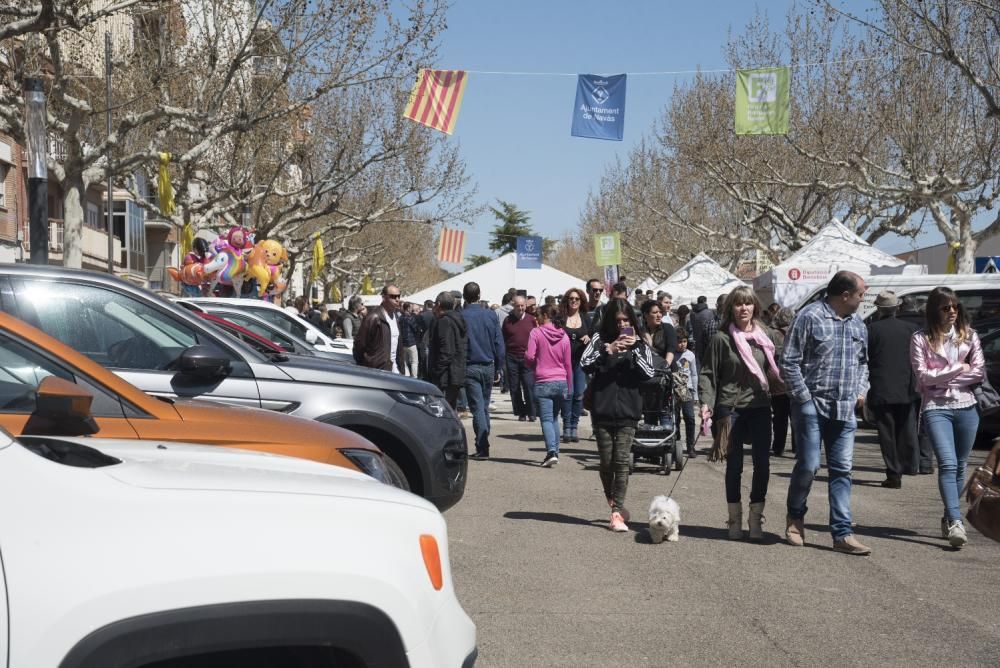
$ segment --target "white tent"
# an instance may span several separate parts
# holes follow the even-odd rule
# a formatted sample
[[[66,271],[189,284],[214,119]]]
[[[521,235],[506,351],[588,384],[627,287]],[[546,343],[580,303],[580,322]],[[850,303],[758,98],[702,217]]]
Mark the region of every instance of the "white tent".
[[[637,289],[642,290],[640,291],[645,292],[648,290],[655,290],[657,287],[657,282],[651,277],[646,279],[637,286]]]
[[[482,299],[499,305],[504,294],[512,287],[526,290],[529,295],[535,296],[540,305],[546,295],[561,295],[572,286],[584,290],[586,281],[544,264],[540,269],[520,269],[516,267],[516,253],[508,253],[496,259],[405,297],[407,301],[422,303],[426,300],[434,300],[440,292],[447,290],[456,290],[461,292],[465,284],[471,281],[479,284]]]
[[[788,307],[796,308],[819,287],[827,284],[837,271],[848,270],[866,276],[876,273],[902,273],[904,261],[873,247],[834,218],[818,232],[816,236],[790,257],[754,279],[754,289],[765,305],[773,301]]]
[[[722,294],[727,294],[735,288],[746,284],[705,254],[701,252],[654,289],[664,291],[670,294],[675,308],[681,305],[694,303],[699,296],[706,296],[710,306],[714,306],[717,297]]]

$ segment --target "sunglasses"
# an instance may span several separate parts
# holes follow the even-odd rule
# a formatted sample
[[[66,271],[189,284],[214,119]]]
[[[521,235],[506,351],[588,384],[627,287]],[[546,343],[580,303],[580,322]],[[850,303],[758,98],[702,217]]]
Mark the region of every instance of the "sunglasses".
[[[570,297],[569,297],[567,301],[573,302],[574,301],[578,302],[582,300],[578,297],[574,296]]]
[[[387,298],[394,299],[399,299],[401,298],[401,294],[387,294],[385,295]]]
[[[958,308],[957,304],[948,304],[946,305],[942,305],[939,309],[943,312],[948,312],[953,311],[957,312]]]
[[[603,292],[603,288],[599,287],[593,287],[588,290],[591,292]]]

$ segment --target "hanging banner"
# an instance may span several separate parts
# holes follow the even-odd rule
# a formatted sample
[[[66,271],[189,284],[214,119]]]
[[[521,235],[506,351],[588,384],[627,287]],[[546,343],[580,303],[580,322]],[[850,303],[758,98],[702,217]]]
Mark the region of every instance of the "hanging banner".
[[[620,232],[610,232],[612,233],[594,234],[594,241],[595,261],[597,266],[602,267],[621,264],[621,253]]]
[[[468,77],[467,71],[421,69],[404,112],[404,117],[411,120],[449,135],[453,133],[462,102]]]
[[[612,293],[612,287],[619,282],[619,265],[610,265],[604,267],[604,274],[605,292],[608,297],[610,297]]]
[[[737,135],[783,135],[788,134],[790,101],[790,69],[785,67],[745,70],[737,70],[735,109],[735,131]]]
[[[594,75],[578,75],[578,84],[573,114],[571,136],[620,141],[623,139],[626,95],[626,74],[605,77]]]
[[[517,239],[516,262],[516,268],[521,269],[542,269],[543,242],[543,238],[539,236],[519,236]]]

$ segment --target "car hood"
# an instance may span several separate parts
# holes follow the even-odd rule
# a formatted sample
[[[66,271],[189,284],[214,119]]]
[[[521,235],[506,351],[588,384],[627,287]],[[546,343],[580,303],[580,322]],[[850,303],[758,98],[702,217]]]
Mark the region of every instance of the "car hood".
[[[383,390],[442,396],[441,390],[430,383],[410,377],[386,371],[359,366],[346,365],[335,361],[319,357],[290,356],[288,360],[278,363],[279,367],[296,381],[315,383],[331,383],[341,385],[351,385],[374,388]]]
[[[248,435],[252,434],[254,440],[265,440],[269,442],[281,442],[329,444],[339,449],[351,448],[379,451],[377,446],[358,434],[344,428],[286,414],[260,409],[217,404],[212,402],[187,399],[173,399],[173,406],[184,422],[227,423],[233,425],[233,429],[249,429]]]
[[[57,440],[93,448],[121,462],[95,469],[95,473],[105,475],[121,483],[145,489],[313,495],[358,498],[404,504],[436,511],[430,503],[415,495],[379,482],[364,474],[343,468],[300,459],[270,454],[165,441],[157,442],[153,448],[150,442],[121,439],[61,438]]]

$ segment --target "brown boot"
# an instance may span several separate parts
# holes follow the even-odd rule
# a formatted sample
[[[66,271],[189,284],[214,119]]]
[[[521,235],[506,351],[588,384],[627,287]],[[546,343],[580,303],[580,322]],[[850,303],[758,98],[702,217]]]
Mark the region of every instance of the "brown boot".
[[[786,516],[786,528],[785,537],[788,544],[794,546],[803,546],[805,534],[804,529],[804,520],[800,518],[796,519]]]
[[[763,541],[763,536],[762,525],[765,519],[763,513],[765,502],[750,503],[749,508],[749,516],[748,520],[749,534],[750,541]]]
[[[741,503],[728,503],[728,514],[729,518],[727,522],[728,532],[728,536],[730,540],[742,540],[743,536],[742,527],[742,508]]]
[[[871,549],[859,542],[852,533],[839,540],[835,540],[833,546],[834,550],[848,554],[860,556],[871,555]]]

